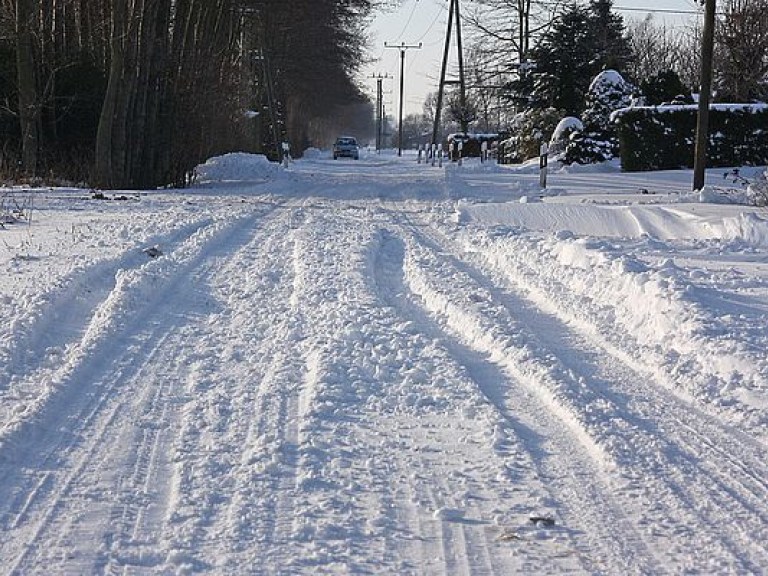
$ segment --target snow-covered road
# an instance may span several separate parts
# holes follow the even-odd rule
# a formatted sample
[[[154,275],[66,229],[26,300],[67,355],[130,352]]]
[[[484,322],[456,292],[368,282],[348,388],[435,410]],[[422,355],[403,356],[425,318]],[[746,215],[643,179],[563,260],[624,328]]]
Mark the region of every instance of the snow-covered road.
[[[552,174],[555,196],[536,203],[535,173],[477,166],[432,168],[396,158],[369,156],[357,163],[312,158],[248,182],[248,158],[221,160],[215,180],[190,191],[98,202],[82,191],[39,191],[32,220],[0,228],[0,315],[0,570],[3,574],[180,573],[249,574],[761,574],[768,570],[768,220],[756,209],[679,202],[686,172],[644,176],[615,173]],[[150,245],[162,250],[156,259],[141,251]]]

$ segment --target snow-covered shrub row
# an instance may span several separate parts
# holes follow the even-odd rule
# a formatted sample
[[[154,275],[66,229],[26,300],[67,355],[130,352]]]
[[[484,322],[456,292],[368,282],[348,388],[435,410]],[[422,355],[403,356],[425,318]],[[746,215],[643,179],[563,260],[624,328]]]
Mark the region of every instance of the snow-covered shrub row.
[[[693,167],[695,137],[697,118],[697,105],[676,105],[675,106],[637,107],[621,109],[613,114],[619,136],[622,167],[623,171],[642,171],[687,168]],[[768,164],[768,105],[762,104],[745,105],[729,104],[711,106],[709,122],[708,166],[713,167],[742,166],[749,165],[758,166]]]
[[[455,157],[458,158],[458,146],[460,142],[462,146],[461,157],[480,157],[482,153],[482,147],[483,143],[487,143],[489,150],[498,139],[499,135],[495,133],[451,133],[446,138],[446,147],[449,151],[452,144],[455,146]]]

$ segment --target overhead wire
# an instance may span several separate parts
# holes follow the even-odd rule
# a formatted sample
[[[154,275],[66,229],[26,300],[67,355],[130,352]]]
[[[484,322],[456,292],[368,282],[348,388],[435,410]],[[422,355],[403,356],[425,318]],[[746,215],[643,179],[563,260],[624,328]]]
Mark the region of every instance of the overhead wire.
[[[408,18],[405,23],[400,33],[397,37],[392,43],[395,43],[401,40],[408,28],[412,20],[416,10],[418,0],[413,0],[412,8]]]
[[[621,6],[613,5],[612,9],[620,11],[654,13],[684,15],[698,15],[703,13],[703,11],[695,8],[689,9],[656,8],[652,8],[633,6]],[[561,7],[563,3],[553,0],[546,0],[538,2],[538,4],[553,7]],[[688,0],[689,4],[692,2]]]
[[[435,17],[427,29],[417,41],[418,42],[422,42],[424,39],[432,30],[440,17],[444,12],[444,10],[441,5],[438,5],[438,9],[439,8]]]

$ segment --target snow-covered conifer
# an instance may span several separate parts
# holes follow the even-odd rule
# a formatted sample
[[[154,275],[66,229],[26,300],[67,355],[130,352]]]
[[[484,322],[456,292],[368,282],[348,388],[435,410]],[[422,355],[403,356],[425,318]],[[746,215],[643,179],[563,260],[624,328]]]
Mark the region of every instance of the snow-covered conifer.
[[[616,70],[605,70],[596,76],[590,85],[587,97],[587,107],[582,118],[584,127],[583,131],[574,133],[571,137],[565,151],[565,162],[570,163],[588,164],[609,160],[618,155],[618,137],[610,119],[612,112],[631,105],[633,96],[637,91],[636,87],[627,81]]]

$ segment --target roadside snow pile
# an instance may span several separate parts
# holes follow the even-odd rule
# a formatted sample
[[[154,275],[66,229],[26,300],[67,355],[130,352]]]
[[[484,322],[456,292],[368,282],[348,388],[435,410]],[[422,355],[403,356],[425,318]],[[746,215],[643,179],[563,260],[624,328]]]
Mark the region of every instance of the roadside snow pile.
[[[768,220],[764,219],[753,213],[742,213],[737,217],[723,219],[723,225],[724,229],[723,238],[733,241],[744,243],[754,247],[768,247]]]
[[[527,203],[522,200],[517,202],[477,204],[459,201],[456,205],[456,220],[460,223],[473,223],[488,226],[504,226],[542,232],[557,233],[566,229],[571,235],[610,238],[652,238],[660,240],[719,240],[741,243],[755,247],[768,247],[768,220],[753,212],[734,209],[733,215],[726,216],[718,212],[706,211],[697,212],[684,208],[678,208],[674,205],[612,206],[581,204],[544,204],[528,199]]]
[[[751,206],[755,204],[754,195],[749,189],[724,188],[719,186],[706,185],[700,190],[690,192],[680,195],[679,200],[680,203],[692,203]]]
[[[315,147],[308,147],[303,153],[303,159],[308,160],[315,160],[330,157],[330,153],[322,150]]]
[[[466,249],[480,254],[512,283],[522,286],[541,309],[549,309],[580,330],[602,338],[607,351],[635,364],[639,369],[653,374],[684,398],[694,398],[701,403],[733,411],[733,417],[750,428],[759,429],[768,423],[768,417],[758,404],[744,400],[765,390],[768,383],[768,362],[765,357],[766,335],[737,313],[720,314],[722,290],[763,290],[767,287],[759,280],[701,269],[680,267],[670,258],[651,263],[631,253],[611,240],[576,238],[565,233],[537,239],[507,228],[469,234],[465,238]],[[759,236],[765,233],[765,222],[753,216],[732,220],[734,236]],[[635,246],[638,255],[647,252],[661,241],[644,239],[645,248]]]
[[[244,153],[230,153],[220,156],[211,158],[205,163],[196,168],[197,182],[203,185],[211,183],[224,182],[251,181],[263,181],[272,179],[278,174],[278,165],[269,161],[264,155],[260,155]]]

